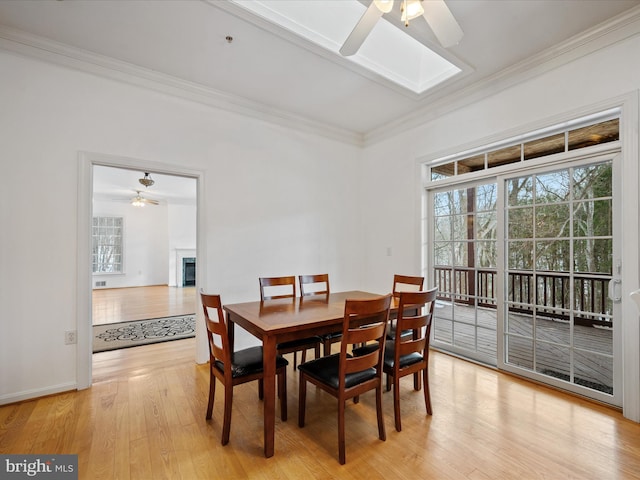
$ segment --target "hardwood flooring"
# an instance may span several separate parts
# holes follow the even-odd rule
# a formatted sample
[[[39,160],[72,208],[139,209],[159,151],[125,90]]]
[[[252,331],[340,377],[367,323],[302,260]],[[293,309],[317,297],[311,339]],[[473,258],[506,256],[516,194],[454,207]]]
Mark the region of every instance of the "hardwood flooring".
[[[128,321],[192,314],[196,312],[196,287],[171,287],[164,285],[140,287],[105,289],[99,289],[93,290],[92,301],[93,325],[105,324]]]
[[[426,416],[422,392],[412,391],[412,378],[404,378],[401,388],[403,432],[394,431],[392,391],[383,395],[387,441],[378,440],[374,394],[363,394],[358,404],[346,403],[347,464],[341,467],[337,458],[337,404],[334,398],[312,387],[308,390],[306,426],[302,429],[297,426],[298,377],[290,366],[288,372],[289,420],[283,423],[277,415],[275,456],[266,460],[263,455],[262,402],[258,399],[256,382],[235,387],[230,444],[224,447],[220,443],[224,388],[217,386],[213,420],[205,421],[209,377],[207,365],[194,364],[195,339],[191,339],[94,354],[94,385],[90,388],[0,407],[0,453],[71,453],[79,455],[79,479],[305,479],[472,479],[640,479],[640,425],[624,419],[618,411],[434,351],[430,365],[433,416]]]

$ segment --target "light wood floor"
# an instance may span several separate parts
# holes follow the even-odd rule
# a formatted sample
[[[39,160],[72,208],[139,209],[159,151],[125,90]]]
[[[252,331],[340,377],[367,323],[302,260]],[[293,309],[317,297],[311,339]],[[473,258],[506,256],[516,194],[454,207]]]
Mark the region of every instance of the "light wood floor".
[[[94,290],[92,295],[93,325],[106,324],[127,321],[140,320],[196,313],[196,287],[171,287],[164,285],[153,286],[128,288],[98,289]]]
[[[422,393],[412,391],[412,378],[404,378],[401,392],[403,431],[398,433],[393,426],[392,392],[383,394],[387,441],[378,440],[373,394],[365,394],[358,405],[348,402],[346,416],[347,465],[341,467],[337,459],[337,404],[334,398],[309,386],[307,401],[307,425],[301,430],[297,425],[298,378],[290,366],[288,372],[289,421],[276,420],[276,452],[273,458],[264,459],[262,409],[255,382],[236,387],[230,443],[224,447],[220,445],[223,389],[217,388],[213,419],[205,422],[208,382],[208,365],[194,365],[194,339],[190,339],[94,354],[94,385],[88,389],[0,407],[0,453],[28,453],[78,454],[80,479],[294,479],[471,479],[640,479],[640,425],[624,419],[619,412],[434,351],[430,361],[433,415],[426,416]]]

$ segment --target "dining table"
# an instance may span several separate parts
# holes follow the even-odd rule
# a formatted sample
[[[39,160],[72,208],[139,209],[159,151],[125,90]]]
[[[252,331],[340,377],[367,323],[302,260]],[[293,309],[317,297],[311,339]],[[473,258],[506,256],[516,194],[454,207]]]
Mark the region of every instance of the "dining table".
[[[375,298],[380,294],[359,291],[346,291],[344,292],[232,304],[225,305],[230,343],[234,343],[234,325],[238,325],[260,340],[263,346],[263,359],[264,377],[263,381],[264,403],[264,454],[266,458],[274,456],[275,444],[275,406],[276,400],[275,371],[277,344],[288,341],[341,331],[344,314],[345,300],[350,299],[360,300]],[[397,299],[392,299],[391,312],[397,311]]]

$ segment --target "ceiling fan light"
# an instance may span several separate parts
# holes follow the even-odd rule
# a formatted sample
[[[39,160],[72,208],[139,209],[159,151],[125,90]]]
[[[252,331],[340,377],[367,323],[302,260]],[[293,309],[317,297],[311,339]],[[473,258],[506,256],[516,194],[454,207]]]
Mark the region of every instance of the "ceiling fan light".
[[[131,199],[131,205],[135,207],[144,207],[145,205],[145,203],[142,197],[138,194],[137,196]]]
[[[388,13],[392,10],[394,1],[392,0],[373,0],[374,3],[379,10],[384,13]]]
[[[424,14],[424,9],[421,0],[406,0],[403,7],[402,12],[401,21],[407,22],[420,16]]]

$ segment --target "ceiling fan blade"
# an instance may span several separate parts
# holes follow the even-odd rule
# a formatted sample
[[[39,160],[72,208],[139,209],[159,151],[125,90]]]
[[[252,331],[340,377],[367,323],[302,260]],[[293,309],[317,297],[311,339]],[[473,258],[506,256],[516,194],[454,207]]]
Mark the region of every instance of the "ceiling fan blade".
[[[340,53],[344,56],[354,55],[359,49],[383,13],[376,5],[374,1],[372,1],[368,8],[358,22],[340,49]]]
[[[424,17],[440,43],[443,47],[447,48],[458,44],[463,37],[464,33],[446,4],[444,0],[430,0],[423,3],[424,9]]]
[[[152,205],[159,205],[159,202],[156,200],[154,200],[146,198],[142,198],[142,201],[145,203]]]

